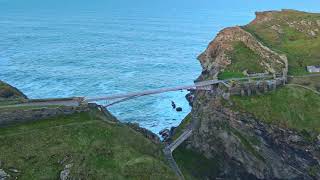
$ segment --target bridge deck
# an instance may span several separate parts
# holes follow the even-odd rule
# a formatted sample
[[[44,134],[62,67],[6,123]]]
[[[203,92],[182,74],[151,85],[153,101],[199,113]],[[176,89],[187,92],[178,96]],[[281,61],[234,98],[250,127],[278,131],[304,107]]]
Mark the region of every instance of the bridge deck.
[[[169,88],[163,88],[152,90],[148,90],[139,92],[127,93],[115,95],[105,96],[99,97],[85,98],[85,102],[91,102],[105,100],[111,100],[128,98],[133,97],[148,95],[156,94],[173,91],[183,90],[196,89],[198,88],[216,84],[221,83],[225,83],[231,81],[251,80],[256,79],[260,79],[271,78],[274,76],[252,76],[254,77],[238,78],[232,78],[225,80],[210,80],[198,82],[192,85],[180,86]]]
[[[129,93],[114,95],[99,97],[87,98],[86,97],[85,102],[89,102],[105,100],[111,100],[124,98],[128,98],[138,96],[150,95],[154,94],[158,94],[160,93],[173,91],[184,90],[195,89],[201,87],[219,83],[222,82],[219,80],[208,80],[210,81],[205,81],[197,83],[196,83],[193,85],[180,86],[169,88],[163,88],[151,90],[149,90],[138,92]]]

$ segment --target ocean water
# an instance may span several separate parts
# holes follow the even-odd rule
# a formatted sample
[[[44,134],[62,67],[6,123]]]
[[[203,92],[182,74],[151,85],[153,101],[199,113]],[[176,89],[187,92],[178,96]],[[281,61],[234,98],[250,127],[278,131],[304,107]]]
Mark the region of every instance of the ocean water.
[[[303,10],[318,11],[317,1],[304,2],[294,1],[290,3],[279,3],[272,1],[256,4],[242,2],[243,7],[236,1],[202,1],[163,1],[159,2],[143,1],[116,0],[104,1],[44,1],[0,0],[0,79],[6,81],[20,89],[30,98],[41,98],[83,96],[99,96],[192,84],[201,72],[201,67],[196,58],[223,27],[246,24],[254,18],[254,11],[285,8],[294,8]],[[187,92],[181,91],[142,97],[118,104],[108,109],[123,122],[136,122],[156,133],[162,129],[177,126],[190,111],[190,107],[184,97]],[[171,101],[175,101],[177,105],[183,108],[183,112],[176,112],[171,107]]]

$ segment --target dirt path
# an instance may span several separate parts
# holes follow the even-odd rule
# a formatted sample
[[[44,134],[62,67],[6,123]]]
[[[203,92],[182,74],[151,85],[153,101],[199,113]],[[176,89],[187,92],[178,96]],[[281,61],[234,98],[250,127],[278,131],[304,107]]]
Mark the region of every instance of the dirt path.
[[[174,141],[168,145],[167,145],[163,151],[171,167],[175,172],[179,178],[183,180],[185,179],[182,172],[181,171],[173,157],[173,154],[172,156],[173,151],[187,139],[192,135],[192,132],[194,128],[194,123],[191,123],[189,127],[187,127],[181,135]]]
[[[320,92],[317,91],[309,87],[297,84],[286,84],[289,86],[300,87],[311,91],[319,95],[320,95]]]

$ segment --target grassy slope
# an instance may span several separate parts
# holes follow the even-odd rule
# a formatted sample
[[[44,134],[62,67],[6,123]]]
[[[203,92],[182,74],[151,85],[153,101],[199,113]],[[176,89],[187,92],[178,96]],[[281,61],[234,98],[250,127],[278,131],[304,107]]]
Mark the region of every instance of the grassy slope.
[[[284,53],[287,55],[289,63],[289,74],[295,75],[307,73],[305,67],[308,65],[320,65],[320,36],[312,37],[305,33],[297,31],[296,29],[289,26],[286,22],[299,22],[303,20],[312,22],[313,29],[320,29],[316,24],[315,20],[320,20],[320,14],[305,13],[296,11],[285,11],[287,12],[274,13],[272,20],[264,23],[256,24],[250,24],[244,27],[244,29],[250,32],[266,45],[270,47],[279,52]],[[284,33],[279,33],[271,28],[274,25],[279,25]],[[302,27],[301,28],[308,29],[310,28]]]
[[[232,101],[235,103],[237,110],[240,110],[252,113],[258,118],[266,122],[280,125],[284,127],[287,127],[299,130],[307,129],[315,130],[320,132],[320,123],[319,119],[320,115],[320,96],[309,90],[298,87],[292,87],[288,86],[277,90],[277,91],[266,94],[268,95],[245,97],[240,97],[238,96],[232,97]]]
[[[264,72],[264,68],[259,64],[259,59],[260,61],[261,57],[248,48],[243,42],[235,42],[233,45],[234,50],[229,54],[232,64],[228,65],[226,69],[218,75],[219,80],[220,79],[224,79],[240,77],[244,77],[243,72],[243,71],[247,70],[248,72],[257,73],[262,73]]]
[[[59,176],[59,172],[63,169],[64,165],[72,163],[73,167],[71,168],[72,176],[83,179],[124,179],[128,178],[133,179],[175,179],[175,175],[167,165],[163,156],[160,145],[153,144],[152,142],[123,124],[115,123],[108,123],[101,120],[102,114],[96,110],[89,113],[83,113],[60,117],[37,122],[19,125],[0,129],[0,159],[3,164],[2,168],[7,171],[11,166],[21,171],[21,173],[11,173],[12,176],[19,176],[20,179],[57,179]],[[65,162],[59,164],[64,158]]]

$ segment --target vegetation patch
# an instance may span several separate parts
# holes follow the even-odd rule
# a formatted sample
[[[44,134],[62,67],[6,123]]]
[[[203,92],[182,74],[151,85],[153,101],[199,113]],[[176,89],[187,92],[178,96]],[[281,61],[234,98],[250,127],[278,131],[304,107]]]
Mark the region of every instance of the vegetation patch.
[[[307,13],[295,11],[285,11],[287,12],[274,13],[270,21],[262,23],[252,23],[244,27],[244,29],[251,33],[266,45],[276,51],[286,54],[288,58],[289,64],[289,74],[296,75],[307,74],[306,66],[311,65],[320,65],[320,56],[319,52],[320,46],[320,39],[319,32],[320,28],[318,24],[320,18],[320,14],[312,13]]]
[[[41,106],[27,105],[23,106],[25,105],[18,106],[20,105],[5,105],[1,106],[0,104],[0,111],[6,111],[21,110],[29,110],[40,109],[51,108],[55,108],[64,107],[61,105],[53,105]]]
[[[161,146],[153,143],[142,135],[123,124],[119,123],[114,123],[113,117],[108,117],[112,123],[108,123],[103,119],[99,118],[104,115],[98,110],[92,110],[87,112],[53,118],[37,122],[27,123],[0,129],[0,161],[3,163],[1,168],[10,173],[9,169],[13,167],[19,171],[18,173],[11,173],[11,177],[17,177],[20,179],[58,179],[61,172],[66,165],[72,165],[70,170],[72,178],[81,179],[173,179],[177,179],[174,173],[168,166],[161,150]]]
[[[237,72],[223,71],[224,72],[220,72],[218,75],[218,79],[221,80],[233,78],[241,78],[246,76],[241,72]]]
[[[261,57],[249,48],[248,48],[243,42],[239,41],[233,43],[233,51],[229,52],[228,56],[231,58],[231,64],[227,66],[226,71],[235,72],[242,72],[246,70],[249,72],[253,73],[257,73],[264,72],[264,68],[260,63]]]
[[[257,117],[257,118],[269,123],[280,125],[280,126],[300,130],[306,129],[307,130],[315,130],[320,132],[320,123],[319,119],[320,115],[320,96],[312,91],[299,87],[291,87],[287,86],[279,89],[275,92],[271,92],[262,96],[256,96],[244,97],[236,96],[230,97],[236,106],[232,107],[236,110],[240,110],[245,111],[251,113]]]

